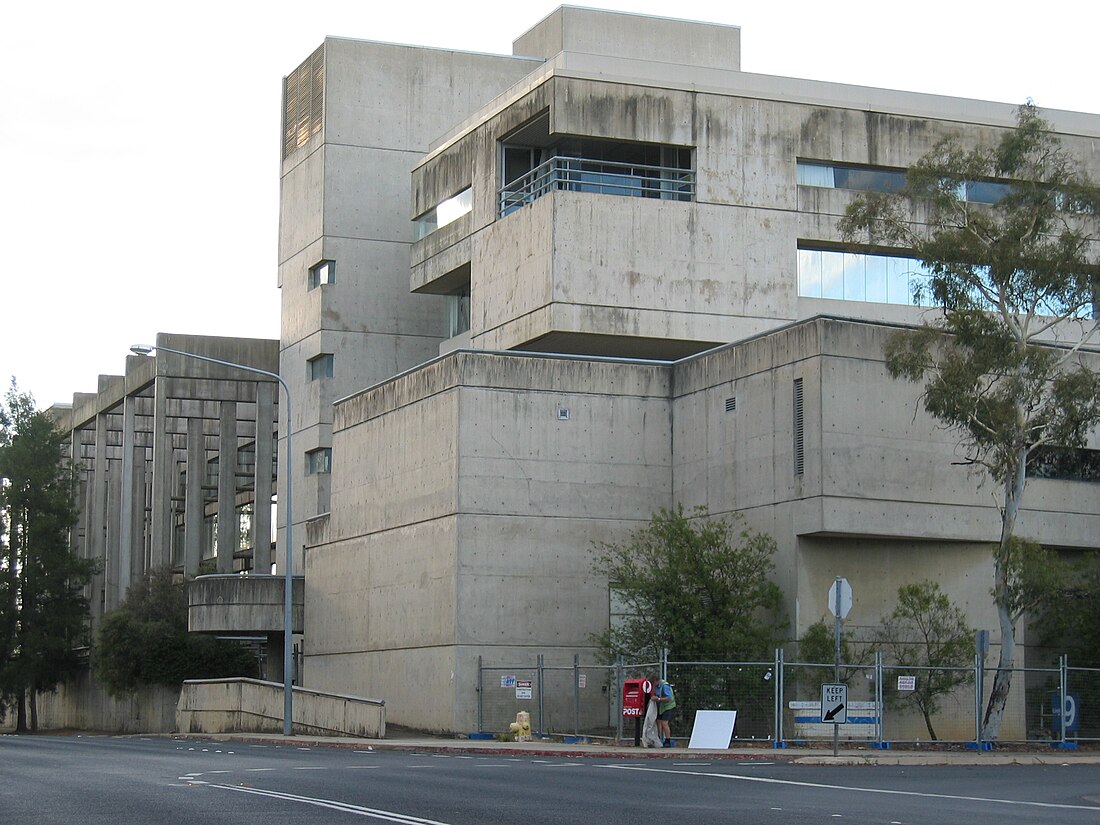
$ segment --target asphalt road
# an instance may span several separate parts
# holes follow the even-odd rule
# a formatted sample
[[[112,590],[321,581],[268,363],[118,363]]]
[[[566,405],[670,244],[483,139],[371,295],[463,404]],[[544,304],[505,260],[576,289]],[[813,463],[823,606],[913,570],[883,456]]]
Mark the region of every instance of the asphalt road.
[[[94,736],[0,736],[0,823],[51,825],[58,823],[167,824],[200,822],[269,825],[306,822],[317,825],[368,820],[424,825],[577,823],[742,823],[746,825],[844,823],[895,825],[1100,823],[1100,765],[860,767],[804,766],[768,761],[691,761],[442,754],[350,750],[150,738]]]

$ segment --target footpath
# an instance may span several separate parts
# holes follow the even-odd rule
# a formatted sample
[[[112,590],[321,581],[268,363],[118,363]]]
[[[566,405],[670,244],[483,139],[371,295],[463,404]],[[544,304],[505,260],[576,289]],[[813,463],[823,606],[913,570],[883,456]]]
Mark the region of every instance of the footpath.
[[[776,748],[736,744],[728,749],[687,749],[685,740],[668,749],[649,749],[611,742],[571,741],[540,739],[528,742],[510,742],[461,738],[447,738],[408,732],[402,732],[386,739],[376,739],[298,735],[288,737],[278,734],[171,734],[175,738],[214,741],[234,741],[298,748],[332,748],[438,754],[577,758],[612,760],[658,759],[680,761],[734,760],[780,762],[803,765],[883,765],[906,766],[929,765],[1053,765],[1100,764],[1100,750],[1061,750],[1036,746],[1006,746],[987,751],[971,750],[955,746],[879,750],[860,746],[842,746],[835,757],[831,746]]]

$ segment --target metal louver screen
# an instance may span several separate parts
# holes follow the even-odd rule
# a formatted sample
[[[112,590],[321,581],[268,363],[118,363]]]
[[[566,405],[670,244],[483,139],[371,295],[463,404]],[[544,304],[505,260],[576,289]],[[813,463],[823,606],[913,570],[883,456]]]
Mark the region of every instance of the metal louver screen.
[[[736,411],[736,397],[730,397],[725,400],[725,410],[727,413]]]
[[[293,72],[284,79],[284,131],[283,158],[287,157],[295,150],[321,131],[324,101],[324,46],[322,45]]]
[[[803,396],[803,382],[802,378],[795,378],[793,384],[793,438],[794,472],[796,476],[804,475],[804,419]]]

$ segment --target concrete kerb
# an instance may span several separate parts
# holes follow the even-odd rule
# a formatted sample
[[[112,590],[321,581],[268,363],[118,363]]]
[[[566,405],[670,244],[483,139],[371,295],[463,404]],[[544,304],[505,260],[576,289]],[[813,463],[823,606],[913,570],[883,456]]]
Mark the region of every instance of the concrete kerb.
[[[708,761],[719,760],[764,761],[817,766],[910,766],[933,765],[985,766],[994,765],[1055,765],[1100,764],[1100,751],[1026,751],[1022,750],[968,751],[870,751],[843,749],[834,757],[829,749],[798,749],[734,748],[722,750],[674,748],[668,749],[648,749],[597,743],[565,743],[549,740],[526,742],[504,742],[438,738],[364,739],[299,735],[288,737],[275,734],[177,734],[170,735],[174,739],[246,743],[301,748],[323,748],[439,754],[576,758],[615,760],[657,759],[683,761]]]

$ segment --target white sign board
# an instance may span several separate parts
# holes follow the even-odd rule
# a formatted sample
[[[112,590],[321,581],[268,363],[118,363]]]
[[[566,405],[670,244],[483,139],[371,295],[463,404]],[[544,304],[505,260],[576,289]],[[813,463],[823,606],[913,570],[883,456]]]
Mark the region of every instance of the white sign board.
[[[533,687],[532,680],[516,680],[515,693],[516,699],[533,699]]]
[[[916,676],[898,676],[897,683],[897,691],[914,691],[916,688]]]
[[[837,593],[839,584],[840,619],[846,618],[852,606],[852,589],[846,578],[839,578],[834,581],[829,590],[827,607],[832,615],[837,616]]]
[[[688,749],[725,749],[729,748],[735,726],[737,711],[698,710],[696,713]]]
[[[514,687],[516,683],[516,676],[512,675],[502,675],[500,678],[500,687],[505,689]]]
[[[822,684],[821,695],[821,721],[825,723],[842,724],[847,724],[847,684]]]

